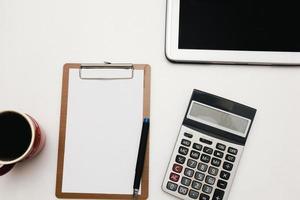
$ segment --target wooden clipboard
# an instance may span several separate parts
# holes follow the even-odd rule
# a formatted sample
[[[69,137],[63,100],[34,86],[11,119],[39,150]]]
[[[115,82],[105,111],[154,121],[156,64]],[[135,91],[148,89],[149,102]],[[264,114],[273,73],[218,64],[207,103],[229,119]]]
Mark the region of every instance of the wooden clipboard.
[[[107,193],[101,192],[103,193],[92,192],[84,193],[73,191],[69,192],[63,191],[64,164],[65,158],[65,150],[67,127],[68,115],[69,89],[70,70],[74,69],[79,70],[81,76],[81,70],[85,68],[89,69],[98,66],[98,65],[72,63],[70,64],[65,64],[63,68],[62,92],[61,101],[60,128],[59,136],[58,153],[57,171],[56,180],[56,196],[59,198],[89,199],[132,199],[132,193],[121,194]],[[135,64],[131,65],[125,64],[116,64],[106,63],[101,65],[101,67],[112,69],[118,68],[119,66],[124,67],[129,69],[131,67],[133,71],[138,70],[142,70],[144,74],[143,95],[143,109],[142,113],[143,117],[149,117],[150,113],[150,66],[145,64]],[[149,175],[149,138],[148,140],[145,161],[141,183],[141,192],[138,197],[138,199],[148,199]],[[132,181],[132,187],[133,185],[133,179]],[[111,79],[106,77],[106,82],[108,78]],[[109,81],[115,81],[113,80],[108,80]],[[138,146],[135,147],[138,149]]]

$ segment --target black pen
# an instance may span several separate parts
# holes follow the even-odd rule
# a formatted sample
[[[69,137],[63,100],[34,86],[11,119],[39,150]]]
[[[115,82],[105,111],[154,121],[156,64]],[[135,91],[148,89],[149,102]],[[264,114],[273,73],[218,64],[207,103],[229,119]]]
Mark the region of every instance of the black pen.
[[[135,172],[134,184],[133,187],[133,199],[136,200],[138,196],[140,185],[140,181],[141,179],[144,166],[145,155],[147,146],[148,135],[149,131],[150,119],[148,118],[144,118],[140,141],[138,155]]]

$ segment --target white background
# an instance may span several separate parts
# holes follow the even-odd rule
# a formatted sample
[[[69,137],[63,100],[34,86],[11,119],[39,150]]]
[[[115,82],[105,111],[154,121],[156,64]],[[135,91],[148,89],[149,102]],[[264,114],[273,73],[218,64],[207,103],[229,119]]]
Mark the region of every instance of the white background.
[[[46,147],[38,157],[20,164],[10,173],[0,178],[0,200],[41,200],[55,200],[55,186],[62,72],[62,65],[67,62],[100,62],[104,60],[120,62],[149,63],[152,67],[151,121],[150,200],[175,199],[163,192],[160,187],[192,90],[196,88],[243,103],[258,109],[257,113],[229,198],[231,200],[273,199],[271,200],[299,199],[300,191],[300,158],[300,135],[299,131],[300,101],[300,68],[292,67],[231,66],[188,64],[173,64],[167,61],[164,54],[165,14],[165,0],[53,0],[49,1],[43,0],[0,0],[0,110],[13,109],[31,114],[37,119],[47,136]]]

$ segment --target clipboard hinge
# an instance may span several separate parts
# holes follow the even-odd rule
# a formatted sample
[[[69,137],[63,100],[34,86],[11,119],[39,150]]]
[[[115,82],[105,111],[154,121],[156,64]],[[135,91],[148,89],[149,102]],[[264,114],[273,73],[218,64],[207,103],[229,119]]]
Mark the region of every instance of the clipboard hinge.
[[[80,65],[79,74],[80,79],[97,80],[108,80],[127,79],[132,79],[134,76],[134,69],[133,64],[129,63],[112,63],[104,61],[104,63],[83,63]]]

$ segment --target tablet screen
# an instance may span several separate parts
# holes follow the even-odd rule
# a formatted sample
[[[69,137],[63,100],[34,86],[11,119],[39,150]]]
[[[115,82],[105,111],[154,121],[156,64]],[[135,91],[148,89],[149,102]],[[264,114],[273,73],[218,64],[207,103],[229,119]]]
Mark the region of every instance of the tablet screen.
[[[300,52],[300,28],[299,23],[300,15],[298,2],[294,0],[276,1],[256,0],[180,0],[179,38],[178,49],[197,49],[220,50],[239,50],[262,51],[281,51]]]

